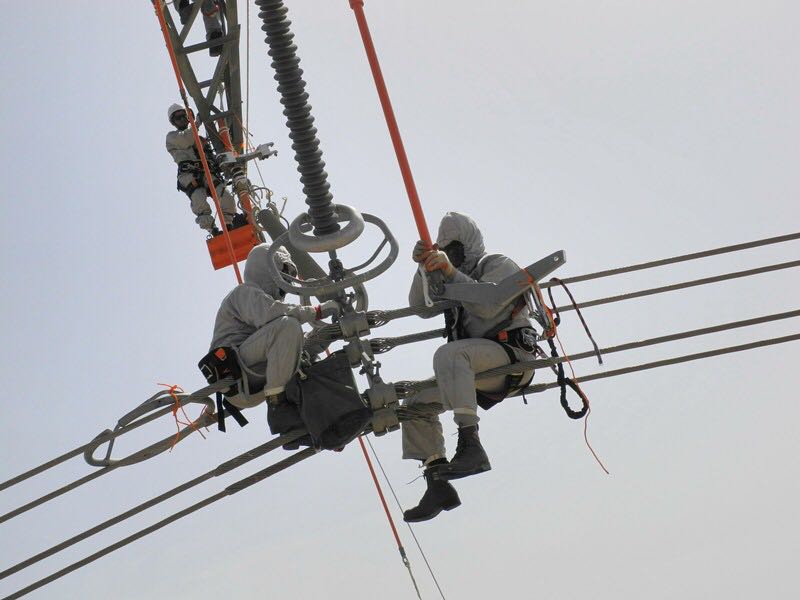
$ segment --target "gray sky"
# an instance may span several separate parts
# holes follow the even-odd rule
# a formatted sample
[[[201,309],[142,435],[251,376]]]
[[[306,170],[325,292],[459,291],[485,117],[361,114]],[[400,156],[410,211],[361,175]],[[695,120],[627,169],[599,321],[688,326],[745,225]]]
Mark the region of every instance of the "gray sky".
[[[483,228],[489,247],[525,264],[563,247],[569,260],[561,275],[576,274],[796,231],[800,139],[797,28],[800,9],[793,2],[481,2],[367,1],[367,13],[431,229],[447,209],[469,212]],[[10,4],[0,25],[7,52],[0,62],[4,233],[0,239],[2,278],[2,375],[6,390],[0,446],[0,481],[88,440],[168,382],[196,390],[203,382],[194,365],[207,349],[216,306],[235,281],[232,271],[214,272],[163,145],[167,109],[178,93],[150,2],[90,2]],[[463,506],[415,528],[448,598],[796,598],[794,568],[800,549],[798,462],[797,345],[787,345],[586,384],[593,403],[589,437],[613,474],[605,477],[582,443],[582,425],[563,416],[556,391],[533,396],[528,406],[514,398],[485,416],[481,431],[494,470],[457,483]],[[327,453],[169,527],[32,594],[31,598],[279,598],[407,599],[413,596],[357,444],[338,454]],[[294,0],[289,6],[335,199],[384,218],[405,248],[389,274],[369,284],[371,308],[403,306],[413,267],[406,257],[417,237],[349,3]],[[266,439],[266,416],[256,408],[247,428],[185,441],[172,452],[102,479],[0,526],[0,569],[207,470]],[[586,310],[593,333],[603,346],[796,308],[799,287],[793,270]],[[259,142],[274,141],[281,154],[261,166],[268,184],[296,215],[304,205],[255,10],[251,11],[251,128]],[[573,286],[580,300],[795,259],[797,242]],[[0,583],[3,596],[207,495],[277,459],[273,454],[225,478],[219,478]],[[607,358],[607,369],[798,331],[796,321],[784,322]],[[399,434],[374,441],[403,505],[414,505],[424,489],[415,464],[400,460]],[[90,471],[80,459],[0,495],[1,512]],[[434,343],[397,349],[382,358],[387,381],[428,376]],[[438,597],[404,525],[400,530],[425,598]],[[560,330],[570,352],[589,346],[571,312]],[[433,323],[404,320],[379,331],[378,336],[425,330]],[[119,449],[168,435],[173,426],[166,419]],[[373,250],[367,237],[346,256],[366,256]],[[578,374],[599,370],[584,360]]]

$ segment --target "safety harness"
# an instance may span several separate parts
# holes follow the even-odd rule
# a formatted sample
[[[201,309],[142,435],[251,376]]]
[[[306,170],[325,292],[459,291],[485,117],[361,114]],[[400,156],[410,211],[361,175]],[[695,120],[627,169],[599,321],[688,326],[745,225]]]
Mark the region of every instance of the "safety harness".
[[[242,370],[238,362],[235,349],[228,347],[219,347],[212,350],[198,362],[198,367],[210,385],[220,380],[230,378],[238,380],[242,379]],[[226,411],[242,428],[249,423],[241,411],[224,397],[223,392],[219,391],[216,394],[216,405],[218,428],[221,432],[226,432],[225,421]],[[225,390],[225,394],[235,395],[238,391],[238,383]]]
[[[178,176],[177,189],[182,192],[186,193],[189,197],[198,189],[206,189],[207,193],[210,193],[204,177],[202,164],[196,148],[192,148],[197,159],[181,161],[178,165]],[[212,176],[214,186],[218,186],[225,181],[219,167],[213,159],[214,153],[212,146],[206,138],[200,136],[203,147],[203,151],[208,159],[208,163]],[[183,174],[190,174],[193,178],[191,182],[185,185],[181,184],[179,176]]]
[[[517,299],[508,318],[499,323],[482,337],[497,342],[507,354],[511,365],[519,361],[514,349],[519,349],[525,352],[546,357],[545,353],[536,343],[536,332],[528,327],[509,328],[517,316],[528,304],[524,295]],[[582,419],[589,410],[589,400],[573,378],[566,376],[562,361],[550,367],[556,376],[560,392],[560,404],[570,419]],[[561,323],[560,313],[556,310],[551,288],[548,292],[552,310],[545,304],[538,284],[533,281],[533,292],[538,310],[537,320],[544,329],[544,336],[548,343],[551,358],[556,359],[560,357],[555,344],[556,328]],[[495,392],[486,392],[476,389],[477,402],[480,407],[487,410],[529,386],[535,373],[526,378],[523,371],[507,375],[501,391]],[[448,342],[468,337],[463,327],[463,306],[458,306],[445,313]],[[561,279],[553,277],[550,281],[562,286],[568,295],[594,348],[601,365],[602,359],[599,349],[571,293]],[[582,406],[578,411],[570,407],[567,397],[567,388],[572,389],[581,400]],[[528,403],[523,393],[523,402]]]

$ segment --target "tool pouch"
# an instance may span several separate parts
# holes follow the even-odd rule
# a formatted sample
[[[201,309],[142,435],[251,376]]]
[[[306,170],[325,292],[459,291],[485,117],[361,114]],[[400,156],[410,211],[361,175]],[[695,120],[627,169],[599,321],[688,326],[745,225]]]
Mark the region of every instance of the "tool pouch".
[[[362,398],[356,385],[351,367],[346,356],[342,354],[335,354],[308,367],[302,375],[297,375],[286,387],[285,391],[288,401],[300,406],[300,415],[316,447],[324,449],[337,449],[344,446],[360,434],[370,422],[372,414]]]

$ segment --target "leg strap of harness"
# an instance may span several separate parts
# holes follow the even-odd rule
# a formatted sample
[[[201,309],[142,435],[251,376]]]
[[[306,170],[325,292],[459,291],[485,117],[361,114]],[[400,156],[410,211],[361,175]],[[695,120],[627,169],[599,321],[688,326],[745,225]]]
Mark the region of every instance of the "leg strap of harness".
[[[487,410],[502,401],[511,394],[528,386],[533,377],[533,373],[526,381],[522,382],[526,373],[523,372],[519,373],[506,375],[505,381],[502,389],[497,392],[484,392],[476,389],[478,405],[485,410]],[[495,342],[500,345],[507,354],[511,365],[518,361],[514,348],[511,345],[500,342]]]

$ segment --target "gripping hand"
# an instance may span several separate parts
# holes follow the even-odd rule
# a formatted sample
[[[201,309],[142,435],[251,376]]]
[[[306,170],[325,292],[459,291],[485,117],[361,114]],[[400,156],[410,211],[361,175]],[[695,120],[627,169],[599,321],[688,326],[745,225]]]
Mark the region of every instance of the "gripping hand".
[[[427,272],[442,271],[446,280],[450,280],[455,274],[456,270],[445,252],[440,250],[432,250],[425,260],[424,265]]]
[[[416,243],[412,252],[412,259],[414,262],[421,263],[425,262],[426,259],[432,250],[432,248],[425,242],[419,239]]]

